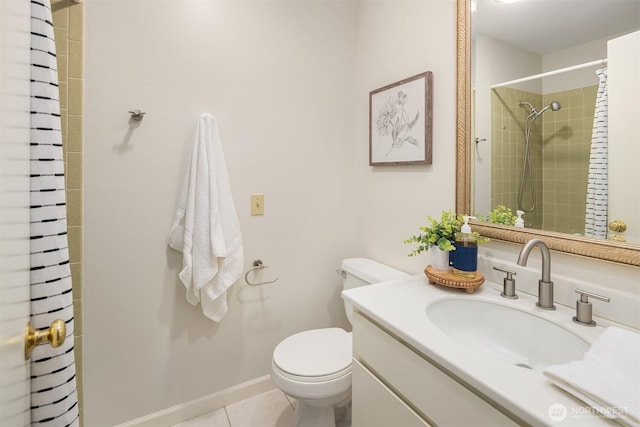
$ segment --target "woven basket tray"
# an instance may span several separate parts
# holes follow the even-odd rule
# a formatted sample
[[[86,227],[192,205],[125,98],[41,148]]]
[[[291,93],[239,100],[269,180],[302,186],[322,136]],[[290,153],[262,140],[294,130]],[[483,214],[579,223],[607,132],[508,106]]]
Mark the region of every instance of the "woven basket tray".
[[[429,284],[437,284],[449,287],[463,289],[468,293],[473,293],[477,287],[481,286],[484,282],[484,275],[479,271],[475,273],[475,278],[464,278],[447,271],[437,270],[430,265],[425,268],[425,273],[429,280]]]

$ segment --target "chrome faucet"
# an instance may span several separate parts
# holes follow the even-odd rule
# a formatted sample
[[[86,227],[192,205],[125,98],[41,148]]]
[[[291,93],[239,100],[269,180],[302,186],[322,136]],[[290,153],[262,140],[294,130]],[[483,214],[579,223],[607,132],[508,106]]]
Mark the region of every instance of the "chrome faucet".
[[[542,278],[538,282],[538,301],[535,305],[543,309],[552,310],[556,309],[553,299],[553,283],[550,279],[550,266],[551,262],[549,248],[542,239],[531,239],[524,245],[519,254],[517,264],[522,266],[526,266],[527,260],[532,249],[537,246],[540,250],[542,255]]]

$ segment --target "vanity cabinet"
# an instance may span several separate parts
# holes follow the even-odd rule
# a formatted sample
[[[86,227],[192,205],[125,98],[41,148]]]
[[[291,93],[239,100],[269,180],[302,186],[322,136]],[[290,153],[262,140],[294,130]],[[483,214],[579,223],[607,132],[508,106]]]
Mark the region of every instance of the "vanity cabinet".
[[[355,359],[352,366],[352,427],[387,427],[391,426],[414,427],[427,427],[429,424],[371,372]]]
[[[353,348],[354,358],[352,379],[353,385],[352,427],[365,427],[394,425],[412,427],[435,425],[446,426],[454,425],[459,426],[517,426],[518,424],[430,362],[416,351],[405,344],[360,313],[356,311],[353,318]]]

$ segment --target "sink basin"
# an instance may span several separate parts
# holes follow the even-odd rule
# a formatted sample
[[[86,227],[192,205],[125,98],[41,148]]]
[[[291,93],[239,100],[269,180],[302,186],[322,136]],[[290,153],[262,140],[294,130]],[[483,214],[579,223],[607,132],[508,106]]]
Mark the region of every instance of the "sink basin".
[[[431,322],[452,339],[465,347],[472,357],[475,350],[520,367],[541,370],[548,365],[565,363],[581,359],[590,346],[587,342],[569,330],[558,324],[526,311],[496,303],[470,298],[455,298],[436,301],[427,307],[427,315]]]

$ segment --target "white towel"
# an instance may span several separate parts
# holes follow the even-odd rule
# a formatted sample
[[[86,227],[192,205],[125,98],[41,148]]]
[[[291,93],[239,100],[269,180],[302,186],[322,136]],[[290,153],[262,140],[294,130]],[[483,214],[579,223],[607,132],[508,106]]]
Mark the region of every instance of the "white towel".
[[[583,401],[609,418],[616,419],[626,425],[640,426],[640,334],[615,327],[608,327],[585,354],[584,359],[566,364],[549,366],[543,372],[554,384]]]
[[[221,141],[215,119],[211,114],[201,114],[196,133],[190,164],[186,173],[174,224],[169,233],[169,246],[174,249],[183,253],[183,269],[178,275],[187,289],[186,298],[193,306],[200,302],[205,316],[218,323],[227,311],[226,290],[242,275],[244,259],[240,228],[232,197]]]

